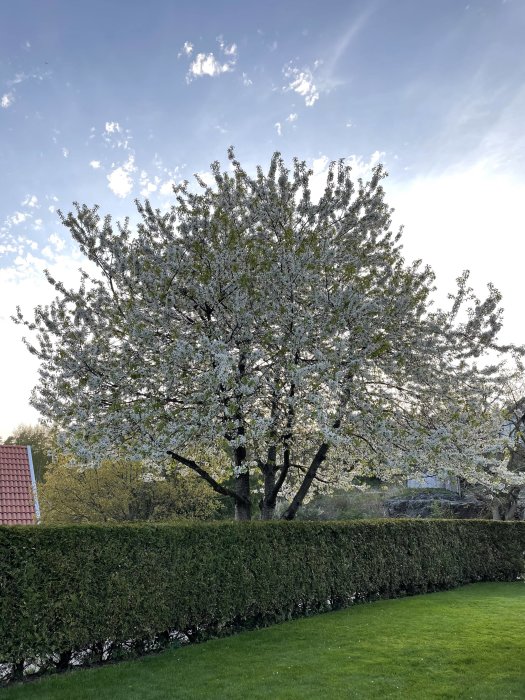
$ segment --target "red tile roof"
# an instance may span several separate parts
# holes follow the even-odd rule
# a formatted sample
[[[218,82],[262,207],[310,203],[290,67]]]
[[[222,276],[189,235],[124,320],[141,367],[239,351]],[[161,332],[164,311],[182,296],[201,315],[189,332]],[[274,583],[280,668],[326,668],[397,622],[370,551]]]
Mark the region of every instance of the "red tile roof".
[[[29,447],[14,445],[0,445],[0,525],[27,524],[34,524],[37,520],[37,512],[35,508],[34,487],[34,477],[32,473],[32,466]]]

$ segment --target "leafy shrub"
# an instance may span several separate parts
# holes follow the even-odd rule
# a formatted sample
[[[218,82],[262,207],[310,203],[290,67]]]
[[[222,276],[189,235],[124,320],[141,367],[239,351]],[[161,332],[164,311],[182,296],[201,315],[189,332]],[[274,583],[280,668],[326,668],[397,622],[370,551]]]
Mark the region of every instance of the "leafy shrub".
[[[350,522],[278,522],[0,527],[0,663],[6,663],[11,677],[22,676],[30,661],[44,668],[49,663],[60,669],[77,664],[120,657],[127,649],[139,654],[166,646],[182,635],[192,641],[348,605],[354,602],[445,589],[476,580],[514,580],[524,569],[525,522],[408,520],[370,521]]]
[[[307,503],[301,507],[296,516],[298,520],[338,520],[383,518],[388,514],[383,501],[400,489],[391,488],[387,489],[368,489],[363,491],[353,490],[340,490],[327,494],[317,494]]]
[[[162,471],[151,473],[152,468],[143,462],[121,461],[103,461],[99,466],[80,467],[69,464],[67,458],[61,457],[47,468],[44,481],[38,488],[42,519],[45,524],[78,524],[132,521],[171,521],[183,518],[210,519],[219,509],[219,499],[206,483],[196,475],[169,468]]]

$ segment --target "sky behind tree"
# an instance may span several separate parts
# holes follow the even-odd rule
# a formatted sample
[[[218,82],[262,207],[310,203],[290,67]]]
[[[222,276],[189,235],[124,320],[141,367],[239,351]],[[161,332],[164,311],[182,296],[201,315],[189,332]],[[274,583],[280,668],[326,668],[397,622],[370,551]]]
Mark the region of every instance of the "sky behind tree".
[[[68,283],[75,285],[82,260],[57,218],[57,209],[69,211],[73,201],[100,205],[102,214],[134,217],[133,198],[149,197],[155,206],[168,207],[173,201],[171,185],[198,172],[206,180],[210,162],[217,159],[226,164],[226,149],[231,143],[246,169],[268,165],[272,152],[279,149],[289,161],[295,154],[312,165],[319,189],[331,159],[348,158],[357,176],[366,175],[373,163],[384,162],[390,174],[385,187],[396,225],[403,224],[406,259],[421,258],[437,271],[438,300],[443,302],[462,269],[472,269],[472,284],[481,294],[490,280],[502,291],[505,311],[504,340],[525,343],[522,318],[525,178],[525,62],[524,58],[525,4],[518,0],[420,3],[415,0],[248,2],[186,2],[108,0],[79,3],[62,0],[21,0],[0,5],[0,151],[2,163],[0,197],[0,335],[2,342],[0,428],[3,438],[21,421],[36,421],[36,413],[28,407],[29,391],[36,381],[37,364],[21,344],[22,331],[9,318],[18,303],[26,313],[54,296],[42,274],[44,267]]]

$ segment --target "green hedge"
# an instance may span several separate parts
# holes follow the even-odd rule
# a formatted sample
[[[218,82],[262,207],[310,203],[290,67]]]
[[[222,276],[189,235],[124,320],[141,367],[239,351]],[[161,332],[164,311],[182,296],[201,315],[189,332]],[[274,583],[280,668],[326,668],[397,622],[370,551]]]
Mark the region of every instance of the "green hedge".
[[[95,659],[104,660],[130,648],[144,651],[170,642],[176,632],[194,640],[348,605],[353,602],[444,589],[479,580],[513,580],[524,570],[525,524],[481,521],[391,520],[387,521],[210,523],[166,525],[0,527],[0,663],[8,663],[11,676],[21,676],[29,661],[37,659],[43,669],[45,659],[61,668]]]

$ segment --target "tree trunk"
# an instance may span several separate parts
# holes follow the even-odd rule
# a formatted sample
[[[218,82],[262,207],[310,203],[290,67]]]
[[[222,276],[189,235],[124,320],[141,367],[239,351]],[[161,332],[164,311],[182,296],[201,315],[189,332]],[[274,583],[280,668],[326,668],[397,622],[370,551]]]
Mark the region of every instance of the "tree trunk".
[[[518,504],[518,500],[520,492],[520,487],[513,487],[508,495],[505,503],[504,520],[509,521],[516,519],[517,510]]]
[[[237,497],[235,501],[235,521],[247,521],[251,520],[251,511],[250,490],[249,473],[245,472],[238,475],[235,479],[235,491]]]
[[[518,499],[520,492],[520,487],[514,487],[506,494],[505,494],[500,498],[496,500],[492,507],[492,514],[493,520],[503,521],[511,521],[517,518]]]
[[[68,650],[60,653],[59,658],[56,664],[56,668],[60,671],[64,671],[68,669],[71,661],[72,655],[72,651]]]
[[[276,503],[275,498],[272,498],[275,486],[275,472],[274,465],[268,464],[264,472],[264,496],[260,503],[261,515],[261,520],[271,520],[274,516]]]
[[[13,662],[13,666],[12,675],[12,680],[17,681],[22,681],[24,677],[24,659]]]

